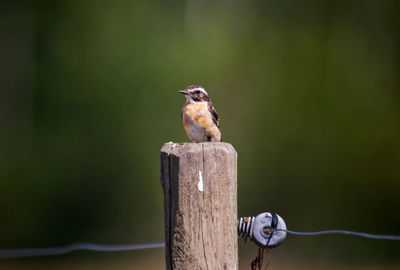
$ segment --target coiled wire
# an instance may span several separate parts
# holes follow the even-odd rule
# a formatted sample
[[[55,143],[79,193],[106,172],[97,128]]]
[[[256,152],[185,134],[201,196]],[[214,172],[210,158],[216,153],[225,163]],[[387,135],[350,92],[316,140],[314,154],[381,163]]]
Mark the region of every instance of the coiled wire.
[[[242,237],[246,242],[248,238],[251,240],[253,240],[253,232],[252,228],[255,218],[256,217],[241,217],[238,223],[238,236]]]

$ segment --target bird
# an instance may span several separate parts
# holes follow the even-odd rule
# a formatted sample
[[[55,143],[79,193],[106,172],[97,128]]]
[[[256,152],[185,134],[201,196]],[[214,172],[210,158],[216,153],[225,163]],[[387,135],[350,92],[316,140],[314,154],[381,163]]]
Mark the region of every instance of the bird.
[[[204,87],[197,85],[192,85],[183,90],[179,90],[178,92],[186,96],[186,102],[183,107],[181,117],[182,115],[183,124],[187,135],[194,143],[209,142],[222,142],[222,135],[218,115]]]

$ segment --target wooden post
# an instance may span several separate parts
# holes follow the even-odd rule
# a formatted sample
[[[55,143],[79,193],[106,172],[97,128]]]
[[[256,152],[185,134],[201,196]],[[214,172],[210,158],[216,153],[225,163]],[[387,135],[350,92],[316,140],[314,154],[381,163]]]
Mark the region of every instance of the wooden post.
[[[211,270],[228,269],[238,269],[237,240],[237,155],[232,145],[225,143],[165,143],[161,150],[161,182],[164,192],[165,229],[166,249],[166,269],[207,269]]]

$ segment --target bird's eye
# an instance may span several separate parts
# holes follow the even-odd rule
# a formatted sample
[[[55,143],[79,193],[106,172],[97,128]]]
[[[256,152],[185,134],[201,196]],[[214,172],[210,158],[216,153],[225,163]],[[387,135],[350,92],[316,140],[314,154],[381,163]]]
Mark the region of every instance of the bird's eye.
[[[197,94],[200,94],[201,91],[198,90],[194,92]]]

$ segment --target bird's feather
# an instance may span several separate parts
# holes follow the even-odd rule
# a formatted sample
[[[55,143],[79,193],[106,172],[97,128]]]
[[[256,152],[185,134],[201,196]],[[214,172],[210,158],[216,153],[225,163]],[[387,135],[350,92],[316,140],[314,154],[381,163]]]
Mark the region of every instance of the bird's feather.
[[[221,133],[221,142],[222,140],[222,133],[220,127],[219,118],[217,113],[214,107],[213,106],[211,101],[209,101],[208,104],[208,109],[212,116],[213,121],[216,125]]]

